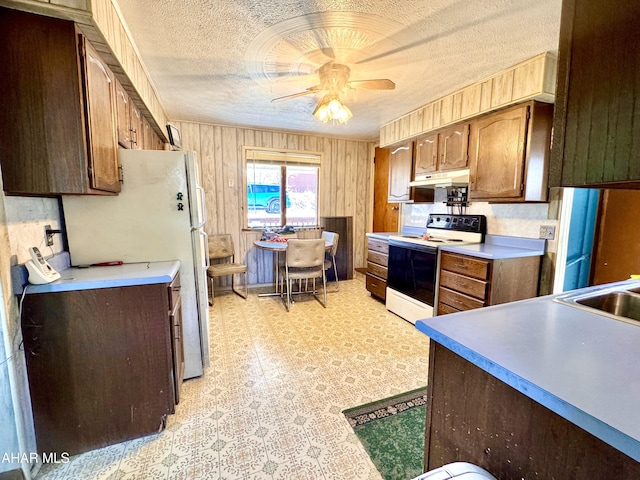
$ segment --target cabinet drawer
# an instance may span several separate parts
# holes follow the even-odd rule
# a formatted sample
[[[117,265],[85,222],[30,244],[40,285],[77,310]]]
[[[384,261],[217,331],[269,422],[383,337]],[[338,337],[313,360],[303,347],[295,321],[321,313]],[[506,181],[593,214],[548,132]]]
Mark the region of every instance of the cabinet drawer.
[[[377,252],[388,254],[389,248],[388,241],[380,240],[378,239],[368,238],[368,249]]]
[[[180,292],[181,288],[180,279],[180,275],[181,274],[177,273],[169,286],[169,301],[170,299],[169,311],[173,311],[175,307],[178,303],[180,298]]]
[[[384,300],[386,299],[386,288],[387,284],[386,281],[367,273],[366,276],[366,288],[371,294]]]
[[[383,279],[387,279],[388,268],[377,264],[375,263],[369,262],[368,261],[367,266],[368,273],[370,273],[379,277]]]
[[[376,263],[376,264],[384,266],[384,267],[388,266],[388,255],[386,254],[381,253],[369,250],[368,249],[367,260],[369,262]]]
[[[487,285],[486,281],[473,278],[448,271],[442,270],[440,274],[440,285],[451,289],[477,298],[482,300],[486,300]]]
[[[473,277],[484,280],[488,279],[490,261],[465,256],[443,252],[441,258],[441,269]]]
[[[469,310],[484,307],[486,303],[469,296],[441,287],[439,290],[439,303],[444,303],[456,309],[463,310]]]
[[[437,311],[438,315],[444,315],[452,313],[455,313],[461,311],[441,302],[439,302]]]

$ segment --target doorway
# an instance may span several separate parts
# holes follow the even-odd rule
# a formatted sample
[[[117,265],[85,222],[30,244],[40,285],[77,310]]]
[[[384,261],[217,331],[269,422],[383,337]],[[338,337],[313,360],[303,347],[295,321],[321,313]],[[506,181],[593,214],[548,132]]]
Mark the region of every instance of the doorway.
[[[637,222],[640,205],[640,191],[636,190],[609,189],[603,190],[598,215],[599,220],[596,235],[596,244],[590,284],[595,285],[607,283],[629,279],[631,274],[640,274],[640,242]]]

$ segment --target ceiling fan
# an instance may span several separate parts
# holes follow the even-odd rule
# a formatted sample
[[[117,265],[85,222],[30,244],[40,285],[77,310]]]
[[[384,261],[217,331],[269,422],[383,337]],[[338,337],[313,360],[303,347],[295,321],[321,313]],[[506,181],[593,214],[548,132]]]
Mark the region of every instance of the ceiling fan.
[[[328,61],[318,69],[320,84],[312,86],[301,92],[276,98],[271,101],[280,101],[312,94],[319,92],[327,92],[319,102],[312,114],[325,123],[330,120],[343,123],[353,116],[350,111],[340,100],[340,94],[350,89],[383,90],[395,90],[395,83],[388,79],[373,79],[349,81],[350,73],[350,68],[346,65]]]

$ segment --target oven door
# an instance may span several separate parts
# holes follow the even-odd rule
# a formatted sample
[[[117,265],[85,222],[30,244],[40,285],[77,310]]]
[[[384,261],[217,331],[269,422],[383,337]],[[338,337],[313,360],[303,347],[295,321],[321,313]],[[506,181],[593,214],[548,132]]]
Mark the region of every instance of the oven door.
[[[389,243],[388,272],[387,283],[388,287],[423,303],[433,307],[436,278],[437,265],[437,247],[416,244],[392,239]]]

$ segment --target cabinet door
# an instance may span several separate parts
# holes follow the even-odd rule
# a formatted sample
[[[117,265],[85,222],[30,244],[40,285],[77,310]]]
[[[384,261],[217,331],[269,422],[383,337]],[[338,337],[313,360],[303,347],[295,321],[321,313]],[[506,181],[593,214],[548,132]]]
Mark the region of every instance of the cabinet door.
[[[408,142],[392,147],[390,152],[389,167],[389,202],[398,202],[409,201],[411,198],[410,194],[411,192],[409,185],[412,176],[413,158],[413,142]]]
[[[155,149],[155,139],[154,137],[155,133],[147,119],[143,115],[142,119],[143,129],[143,144],[144,144],[143,148],[146,150],[151,150]]]
[[[165,146],[164,140],[158,135],[156,133],[154,136],[154,141],[155,143],[154,148],[157,150],[164,150]]]
[[[117,124],[118,140],[119,147],[130,148],[130,144],[131,140],[130,135],[130,100],[128,95],[118,80],[115,80],[116,96]]]
[[[470,199],[518,199],[522,197],[524,188],[523,179],[527,125],[529,110],[529,105],[521,105],[485,117],[473,122],[470,128],[470,157],[469,161],[470,173]]]
[[[130,112],[130,122],[131,128],[130,132],[131,138],[131,149],[144,149],[144,132],[143,117],[140,110],[138,108],[134,103],[131,103]]]
[[[418,138],[416,142],[415,155],[415,176],[435,172],[438,167],[438,133],[432,133]]]
[[[640,48],[638,42],[640,35],[640,2],[625,0],[563,0],[558,61],[558,82],[554,126],[552,186],[617,186],[636,188],[640,185],[640,94]],[[635,182],[631,186],[625,182]]]
[[[441,171],[464,169],[468,166],[468,152],[469,130],[469,124],[453,126],[442,131],[439,135],[439,159],[438,170]]]
[[[22,324],[26,362],[38,449],[47,452],[67,452],[75,454],[154,433],[164,427],[166,415],[172,411],[171,354],[166,283],[28,295],[24,298]]]
[[[93,48],[81,35],[80,40],[83,54],[82,58],[85,87],[85,106],[88,142],[88,158],[90,186],[95,189],[112,192],[120,192],[117,150],[114,76]]]

